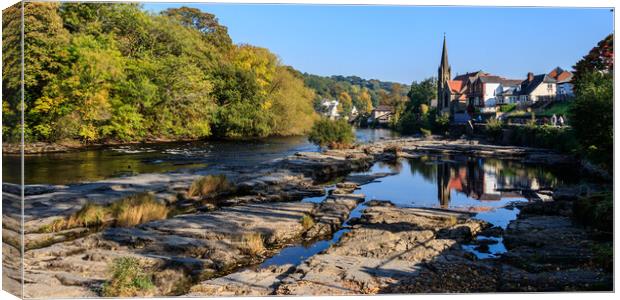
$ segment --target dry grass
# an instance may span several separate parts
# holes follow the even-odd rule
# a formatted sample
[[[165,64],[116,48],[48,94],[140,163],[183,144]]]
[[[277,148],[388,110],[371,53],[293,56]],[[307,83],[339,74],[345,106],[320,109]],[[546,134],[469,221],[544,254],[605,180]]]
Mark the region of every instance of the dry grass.
[[[40,230],[43,232],[56,232],[70,228],[81,227],[92,227],[101,225],[109,221],[115,221],[116,226],[128,227],[133,226],[154,220],[165,219],[168,215],[169,210],[165,205],[155,201],[152,195],[147,193],[132,195],[122,199],[108,206],[104,206],[88,202],[78,211],[67,218],[54,220],[51,224],[47,225]]]
[[[242,236],[240,248],[244,253],[252,255],[256,255],[262,253],[265,249],[264,243],[262,237],[260,233],[247,233]]]
[[[59,230],[62,228],[71,228],[81,226],[86,227],[97,226],[103,224],[109,216],[109,214],[106,208],[100,205],[88,202],[80,210],[70,216],[63,224],[59,221],[54,221],[54,226]]]
[[[144,194],[133,195],[125,198],[112,204],[110,208],[118,226],[127,227],[133,226],[154,220],[158,220],[165,219],[168,214],[168,209],[165,205],[155,201],[151,194],[143,193]]]
[[[304,230],[308,230],[314,226],[315,224],[314,220],[310,215],[306,214],[304,214],[301,220],[302,228],[303,226]]]
[[[189,196],[209,196],[217,193],[231,191],[233,188],[232,184],[229,182],[225,175],[210,175],[201,177],[195,180],[190,187],[189,192]]]

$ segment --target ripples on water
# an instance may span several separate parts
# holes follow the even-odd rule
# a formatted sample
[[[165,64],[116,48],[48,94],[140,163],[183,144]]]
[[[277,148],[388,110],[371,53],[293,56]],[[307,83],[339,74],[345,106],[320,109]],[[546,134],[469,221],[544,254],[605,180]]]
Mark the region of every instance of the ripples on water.
[[[241,167],[254,165],[293,154],[300,151],[319,151],[318,147],[308,142],[307,137],[300,136],[296,137],[274,137],[254,140],[232,141],[205,141],[147,144],[122,145],[64,153],[49,153],[37,155],[29,155],[25,157],[25,184],[65,184],[99,180],[112,177],[127,176],[143,173],[166,172],[186,168],[197,168],[231,166]],[[3,181],[16,183],[20,182],[19,170],[20,166],[19,156],[11,155],[3,155]],[[386,129],[357,129],[356,134],[359,142],[367,142],[386,138],[395,137],[395,133]]]
[[[393,164],[375,163],[370,170],[361,174],[393,172],[398,174],[379,179],[375,182],[364,185],[354,192],[364,194],[367,200],[388,200],[400,207],[442,208],[476,213],[475,217],[505,229],[509,222],[517,218],[519,210],[510,205],[511,203],[529,201],[523,192],[541,188],[552,188],[560,184],[574,182],[576,178],[566,176],[571,173],[549,167],[526,165],[513,161],[463,156],[452,156],[448,157],[422,157],[414,159],[402,159]],[[336,233],[333,238],[308,245],[292,245],[263,263],[261,267],[286,264],[298,264],[310,257],[326,249],[332,244],[337,242],[348,229],[344,228]],[[463,245],[464,249],[473,253],[480,258],[491,258],[506,251],[501,238],[485,238],[494,239],[499,243],[489,245],[489,253],[482,253],[474,250],[475,245]],[[363,202],[351,214],[350,218],[359,217],[365,207]],[[320,202],[326,197],[314,197],[303,199],[309,202]]]

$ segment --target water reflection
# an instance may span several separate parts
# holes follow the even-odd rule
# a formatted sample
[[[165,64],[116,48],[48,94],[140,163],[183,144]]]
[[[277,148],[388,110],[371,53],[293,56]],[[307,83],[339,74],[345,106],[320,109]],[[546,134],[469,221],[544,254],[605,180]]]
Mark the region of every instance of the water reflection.
[[[416,207],[433,207],[457,209],[465,209],[471,211],[480,212],[503,206],[508,202],[525,200],[531,195],[531,191],[542,187],[549,188],[553,187],[560,183],[572,179],[565,176],[561,177],[562,172],[556,171],[549,167],[531,166],[512,161],[476,157],[460,156],[438,157],[425,156],[417,159],[401,160],[395,163],[378,163],[367,173],[384,172],[397,172],[397,175],[381,179],[381,182],[362,186],[360,192],[366,194],[367,198],[374,199],[390,200],[398,205]]]
[[[551,167],[531,166],[512,161],[463,156],[432,157],[425,156],[408,160],[402,159],[393,163],[378,162],[368,171],[360,174],[382,173],[387,172],[398,174],[379,179],[375,182],[361,186],[356,192],[366,194],[366,201],[374,199],[390,201],[400,207],[416,207],[443,208],[467,211],[476,213],[475,217],[505,229],[509,222],[517,218],[519,210],[507,204],[518,201],[528,201],[528,191],[542,187],[553,187],[559,184],[572,182],[577,178],[565,176],[573,173]],[[342,228],[331,239],[319,241],[310,245],[293,245],[286,248],[278,254],[264,262],[260,267],[266,267],[271,265],[298,264],[338,242],[343,233],[350,229]],[[463,245],[464,249],[473,253],[479,258],[492,258],[506,251],[501,237],[493,238],[497,243],[489,245],[489,251],[484,253],[478,252],[475,245]],[[350,218],[359,217],[366,207],[363,202],[351,212]],[[325,199],[325,196],[303,199],[307,202],[319,202]],[[327,190],[334,189],[330,186]]]

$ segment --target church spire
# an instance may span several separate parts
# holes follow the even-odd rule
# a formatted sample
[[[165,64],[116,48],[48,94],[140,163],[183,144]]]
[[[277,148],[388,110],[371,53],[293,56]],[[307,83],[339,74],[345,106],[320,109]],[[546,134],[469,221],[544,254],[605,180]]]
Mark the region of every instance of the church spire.
[[[441,63],[441,67],[445,68],[443,69],[448,69],[449,67],[448,56],[446,38],[446,34],[444,33],[443,45]]]
[[[451,96],[451,91],[448,82],[452,79],[451,72],[451,68],[448,61],[448,57],[446,37],[444,32],[443,47],[441,56],[441,61],[440,65],[438,69],[437,86],[437,97],[438,101],[437,103],[438,113],[442,112],[445,109],[449,108],[449,104]]]

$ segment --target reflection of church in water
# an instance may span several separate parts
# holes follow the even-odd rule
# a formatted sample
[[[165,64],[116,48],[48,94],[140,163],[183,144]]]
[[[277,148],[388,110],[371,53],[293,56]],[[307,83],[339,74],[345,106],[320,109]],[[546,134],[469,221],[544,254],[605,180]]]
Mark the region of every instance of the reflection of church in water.
[[[537,178],[524,175],[508,174],[508,172],[501,172],[504,167],[500,164],[485,164],[484,160],[480,158],[461,158],[453,162],[445,161],[437,165],[436,181],[439,201],[442,208],[448,207],[450,203],[451,193],[453,191],[466,195],[467,197],[481,201],[498,201],[502,199],[513,198],[525,198],[521,193],[520,189],[538,189],[540,184]]]

